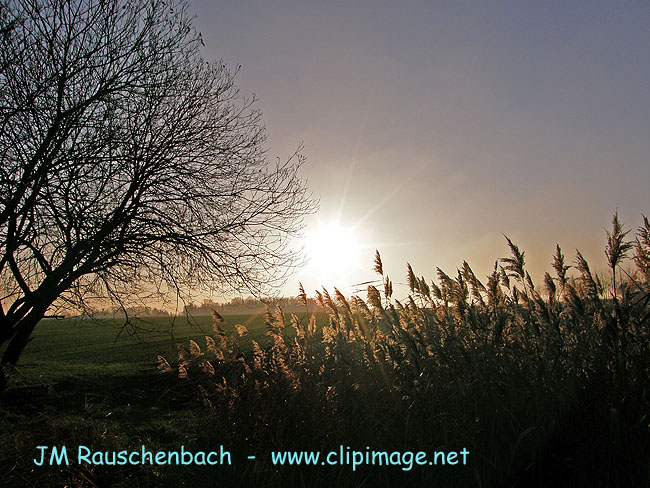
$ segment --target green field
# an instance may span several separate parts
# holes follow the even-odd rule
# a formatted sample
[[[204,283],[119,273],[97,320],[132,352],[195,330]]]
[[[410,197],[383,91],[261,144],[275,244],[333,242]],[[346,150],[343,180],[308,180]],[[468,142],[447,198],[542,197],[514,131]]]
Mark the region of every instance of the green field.
[[[213,333],[211,316],[144,318],[134,320],[132,325],[124,326],[124,319],[44,319],[35,329],[32,340],[21,357],[18,370],[19,380],[31,385],[36,385],[72,377],[89,377],[99,375],[130,375],[140,372],[155,371],[157,355],[162,355],[168,359],[175,360],[177,344],[186,344],[190,338],[203,345],[205,336]],[[226,315],[222,325],[226,332],[235,334],[235,324],[246,325],[250,335],[239,340],[244,351],[252,339],[262,343],[266,342],[266,329],[263,313],[244,315]]]

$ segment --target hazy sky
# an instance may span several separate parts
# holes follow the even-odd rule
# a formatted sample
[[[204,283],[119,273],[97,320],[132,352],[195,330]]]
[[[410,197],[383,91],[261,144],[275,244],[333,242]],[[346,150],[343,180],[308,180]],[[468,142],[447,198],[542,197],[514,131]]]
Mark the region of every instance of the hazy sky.
[[[381,252],[386,269],[394,282],[405,282],[407,260],[419,275],[434,278],[437,265],[451,275],[466,259],[481,279],[490,271],[495,259],[509,254],[503,233],[524,248],[531,273],[538,283],[549,265],[557,241],[572,262],[578,247],[596,270],[603,267],[605,231],[616,208],[629,229],[639,226],[642,214],[650,215],[650,2],[625,2],[496,2],[242,1],[190,1],[206,46],[204,56],[242,67],[237,78],[242,94],[256,93],[269,134],[269,156],[287,158],[302,141],[307,162],[302,172],[321,201],[320,214],[309,220],[308,235],[338,219],[361,248],[349,250],[354,259],[329,277],[323,274],[318,256],[287,285],[286,294],[296,295],[299,278],[310,293],[331,279],[352,283],[375,278],[371,270],[375,247]]]

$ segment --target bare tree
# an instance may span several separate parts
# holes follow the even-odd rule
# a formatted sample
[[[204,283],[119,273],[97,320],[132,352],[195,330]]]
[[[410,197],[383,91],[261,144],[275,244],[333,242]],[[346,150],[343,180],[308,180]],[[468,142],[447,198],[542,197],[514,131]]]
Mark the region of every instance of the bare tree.
[[[201,36],[194,29],[185,4],[164,0],[20,0],[0,3],[0,161],[0,344],[4,349],[2,364],[15,364],[39,320],[53,304],[67,303],[78,307],[97,296],[119,298],[144,282],[144,288],[180,292],[199,287],[247,289],[261,293],[280,283],[299,257],[290,247],[290,237],[302,228],[302,216],[314,210],[314,202],[297,172],[303,160],[299,150],[285,162],[269,163],[264,149],[265,131],[252,99],[241,98],[234,83],[234,73],[218,62],[206,62],[200,55]]]

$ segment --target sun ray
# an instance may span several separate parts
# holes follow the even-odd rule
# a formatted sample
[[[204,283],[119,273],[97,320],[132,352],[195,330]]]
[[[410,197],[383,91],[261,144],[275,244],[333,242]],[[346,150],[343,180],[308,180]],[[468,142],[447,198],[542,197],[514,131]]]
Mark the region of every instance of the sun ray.
[[[353,227],[358,228],[385,205],[389,201],[396,195],[402,191],[406,185],[408,185],[424,168],[424,166],[413,170],[410,175],[403,179],[400,184],[397,185],[366,213],[361,218],[357,220]]]

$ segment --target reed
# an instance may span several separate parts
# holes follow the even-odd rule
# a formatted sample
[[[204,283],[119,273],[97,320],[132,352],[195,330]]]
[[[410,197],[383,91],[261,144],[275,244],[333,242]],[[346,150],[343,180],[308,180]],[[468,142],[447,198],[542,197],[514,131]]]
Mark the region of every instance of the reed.
[[[646,217],[633,242],[628,240],[615,214],[605,251],[612,274],[611,286],[606,286],[578,251],[574,265],[568,265],[558,245],[552,263],[554,274],[544,273],[542,287],[536,286],[525,267],[524,252],[506,236],[511,255],[496,261],[484,284],[465,261],[454,278],[437,269],[437,281],[428,282],[407,265],[410,294],[403,300],[396,300],[377,251],[374,269],[381,277],[383,287],[368,286],[367,297],[346,297],[335,289],[333,298],[326,289],[316,293],[319,303],[329,310],[329,322],[317,330],[314,316],[286,316],[281,308],[267,311],[266,319],[270,344],[266,349],[254,343],[250,353],[243,354],[237,343],[248,338],[238,325],[238,339],[221,333],[206,338],[205,351],[196,342],[180,349],[174,369],[163,359],[159,370],[178,377],[177,387],[195,391],[210,414],[210,434],[243,450],[325,449],[343,445],[430,450],[468,448],[472,453],[471,466],[454,470],[423,470],[407,474],[388,469],[367,471],[364,480],[408,480],[412,482],[488,486],[645,486],[650,480],[650,439],[648,423],[650,408],[650,226]],[[346,478],[344,469],[310,471],[311,482]],[[621,265],[630,261],[629,253],[635,270],[624,272]],[[281,470],[279,475],[294,479],[295,474]],[[301,286],[300,295],[306,304],[306,294]],[[264,473],[263,460],[255,468]]]

